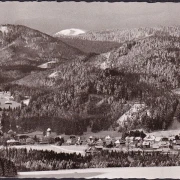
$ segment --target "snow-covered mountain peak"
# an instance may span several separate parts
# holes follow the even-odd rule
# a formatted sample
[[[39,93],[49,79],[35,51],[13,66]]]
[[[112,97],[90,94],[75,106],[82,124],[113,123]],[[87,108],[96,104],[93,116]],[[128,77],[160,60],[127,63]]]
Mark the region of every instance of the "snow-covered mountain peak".
[[[58,36],[56,37],[63,35],[70,36],[74,36],[82,34],[86,33],[84,32],[86,31],[79,29],[72,28],[70,29],[63,30],[61,31],[56,33],[54,36]]]

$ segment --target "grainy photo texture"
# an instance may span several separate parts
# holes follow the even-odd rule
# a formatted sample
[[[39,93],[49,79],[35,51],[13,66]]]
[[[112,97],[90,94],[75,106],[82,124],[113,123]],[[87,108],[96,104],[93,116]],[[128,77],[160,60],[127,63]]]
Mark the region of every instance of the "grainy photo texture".
[[[180,178],[180,164],[180,12],[180,3],[145,3],[131,2],[127,3],[121,2],[110,3],[106,2],[23,2],[0,2],[0,149],[0,177],[32,178],[152,178]]]

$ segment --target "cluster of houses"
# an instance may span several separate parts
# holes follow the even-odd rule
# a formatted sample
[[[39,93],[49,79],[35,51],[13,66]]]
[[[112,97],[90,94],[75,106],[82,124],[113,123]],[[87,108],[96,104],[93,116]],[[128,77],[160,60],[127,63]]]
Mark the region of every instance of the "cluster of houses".
[[[87,142],[88,145],[92,147],[93,146],[98,148],[103,147],[116,148],[120,148],[125,147],[128,149],[136,148],[149,149],[153,149],[151,150],[166,148],[174,150],[180,150],[180,141],[179,136],[163,137],[157,137],[153,135],[147,135],[147,136],[143,138],[139,137],[132,137],[134,136],[128,137],[130,136],[125,137],[125,139],[119,138],[112,138],[109,136],[107,136],[103,139],[97,139],[90,136],[88,141]]]
[[[129,148],[136,148],[151,149],[155,149],[166,148],[180,150],[180,139],[178,135],[177,136],[165,137],[157,137],[153,135],[147,135],[143,138],[141,137],[127,136],[123,139],[122,137],[110,137],[109,135],[102,138],[99,138],[91,136],[87,138],[86,139],[82,137],[78,137],[74,135],[71,135],[67,138],[59,136],[53,134],[50,128],[48,128],[45,135],[39,137],[35,135],[36,136],[30,136],[23,134],[19,134],[14,136],[6,141],[7,145],[38,144],[46,144],[67,145],[87,145],[92,148],[93,147],[100,148],[98,149],[107,148],[120,148],[124,147]],[[9,134],[13,134],[12,132],[8,132]]]
[[[132,147],[137,147],[142,148],[140,147],[148,148],[152,148],[156,149],[157,148],[170,147],[174,145],[180,145],[180,140],[175,138],[175,136],[167,137],[156,137],[152,135],[153,136],[149,135],[144,138],[138,137],[130,137],[128,136],[124,138],[126,139],[116,138],[112,138],[109,136],[107,136],[103,139],[99,139],[96,141],[91,137],[89,137],[88,145],[99,145],[99,144],[107,146],[111,144],[114,147],[118,147],[122,145]]]

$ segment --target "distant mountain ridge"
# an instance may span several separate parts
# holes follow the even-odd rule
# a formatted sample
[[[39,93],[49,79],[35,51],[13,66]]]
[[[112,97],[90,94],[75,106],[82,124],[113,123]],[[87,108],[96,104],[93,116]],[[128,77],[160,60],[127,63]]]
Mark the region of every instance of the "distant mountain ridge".
[[[79,35],[79,38],[84,39],[90,40],[105,41],[113,41],[122,43],[127,41],[131,41],[133,40],[147,37],[160,34],[166,36],[173,36],[178,37],[180,36],[178,32],[180,31],[180,26],[174,26],[168,27],[160,26],[158,27],[144,27],[140,28],[124,29],[113,29],[98,31],[89,31],[85,34]]]

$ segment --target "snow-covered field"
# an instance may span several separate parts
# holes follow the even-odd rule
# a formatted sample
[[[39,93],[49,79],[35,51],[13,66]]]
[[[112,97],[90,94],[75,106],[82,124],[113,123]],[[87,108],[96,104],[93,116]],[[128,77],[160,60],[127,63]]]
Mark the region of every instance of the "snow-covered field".
[[[67,153],[79,153],[83,155],[85,154],[85,149],[87,149],[87,146],[86,145],[80,146],[73,145],[69,146],[59,146],[46,144],[44,145],[23,145],[13,146],[11,147],[18,148],[26,148],[28,150],[32,149],[41,150],[54,151],[58,153],[62,152]]]
[[[89,178],[107,178],[111,179],[116,178],[146,178],[150,179],[161,178],[179,178],[180,176],[179,171],[180,173],[180,167],[139,167],[137,168],[129,167],[127,168],[107,168],[87,169],[78,169],[66,170],[50,171],[46,171],[26,172],[19,172],[18,174],[18,178]]]
[[[153,132],[149,133],[146,134],[157,136],[155,137],[161,137],[166,136],[164,137],[169,137],[173,136],[178,135],[180,134],[180,129],[178,130],[172,130],[158,131]]]
[[[58,76],[59,75],[57,71],[52,73],[47,77],[51,78],[54,78]]]
[[[0,108],[4,109],[2,108],[8,109],[9,107],[14,108],[22,106],[21,105],[21,103],[19,103],[13,100],[13,99],[10,94],[11,93],[0,92]]]
[[[57,62],[55,61],[48,61],[50,62],[44,63],[38,66],[39,68],[43,68],[44,69],[48,68],[49,64],[52,64]]]

